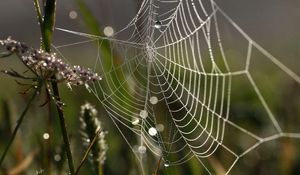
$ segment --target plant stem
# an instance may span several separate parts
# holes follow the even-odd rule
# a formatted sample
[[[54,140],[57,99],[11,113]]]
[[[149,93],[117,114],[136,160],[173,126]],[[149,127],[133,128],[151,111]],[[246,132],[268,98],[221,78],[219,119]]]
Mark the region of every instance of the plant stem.
[[[45,13],[43,18],[41,21],[41,11],[39,7],[39,3],[38,0],[34,0],[35,6],[37,12],[38,20],[39,20],[42,37],[42,44],[43,48],[46,52],[50,53],[51,49],[51,44],[53,33],[55,23],[56,1],[57,0],[46,0],[45,2],[44,9],[44,13]],[[67,129],[63,111],[61,107],[57,105],[56,106],[60,123],[60,125],[65,146],[68,162],[70,173],[72,175],[75,173],[73,160],[70,145]],[[53,95],[55,96],[55,100],[60,101],[60,96],[58,86],[56,82],[52,82],[51,85],[52,85]],[[56,78],[55,76],[51,77],[55,80]]]
[[[21,114],[21,115],[17,121],[17,123],[16,127],[15,127],[11,137],[8,144],[5,149],[1,157],[0,162],[0,166],[1,166],[11,145],[15,138],[18,130],[20,127],[26,114],[28,111],[30,106],[35,98],[39,93],[43,84],[43,82],[39,82],[38,86],[37,87],[32,96],[28,102],[25,108]]]
[[[80,170],[80,169],[87,158],[89,153],[90,153],[91,150],[97,139],[97,138],[102,131],[100,128],[96,133],[92,141],[86,151],[76,171],[75,175],[78,175]]]
[[[60,124],[61,129],[65,146],[67,156],[70,172],[71,175],[74,175],[75,173],[74,169],[74,165],[71,151],[70,146],[70,144],[67,129],[65,120],[63,111],[60,106],[56,105],[57,110],[59,118]],[[60,97],[57,84],[53,82],[52,85],[53,93],[56,98],[56,100],[60,101]]]

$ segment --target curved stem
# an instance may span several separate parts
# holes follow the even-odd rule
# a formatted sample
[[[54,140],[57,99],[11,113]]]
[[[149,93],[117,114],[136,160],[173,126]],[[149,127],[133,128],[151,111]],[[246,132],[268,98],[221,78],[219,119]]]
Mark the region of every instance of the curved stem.
[[[97,139],[97,138],[102,131],[100,128],[96,133],[92,141],[86,151],[77,169],[75,173],[75,175],[78,175],[80,170],[80,169],[84,163],[88,156],[91,150]]]

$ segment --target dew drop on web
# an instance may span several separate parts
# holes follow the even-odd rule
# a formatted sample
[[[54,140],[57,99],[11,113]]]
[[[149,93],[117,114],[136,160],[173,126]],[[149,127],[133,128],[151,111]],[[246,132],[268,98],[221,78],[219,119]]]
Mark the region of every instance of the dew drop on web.
[[[140,119],[136,118],[132,120],[132,125],[138,125],[139,124],[139,120]]]
[[[69,17],[72,19],[76,19],[78,16],[77,12],[73,10],[69,12]]]
[[[154,105],[158,103],[158,98],[156,96],[152,96],[152,98],[151,96],[149,100],[150,102],[150,103]]]
[[[146,153],[147,148],[144,146],[142,145],[138,147],[138,152],[142,154]]]
[[[148,132],[151,136],[155,136],[157,133],[157,129],[153,127],[149,128]]]
[[[61,156],[58,154],[57,153],[54,157],[54,160],[58,162],[61,160]]]
[[[163,132],[165,127],[164,126],[163,124],[157,124],[156,127],[159,132]]]
[[[148,117],[148,112],[145,110],[141,110],[139,116],[140,114],[140,117],[144,119]]]
[[[169,167],[170,165],[170,163],[167,159],[164,163],[165,168],[166,167]]]
[[[50,137],[49,133],[44,133],[43,135],[43,139],[48,140]]]
[[[110,26],[106,26],[103,31],[103,32],[105,36],[110,37],[114,34],[114,29]]]
[[[158,20],[157,20],[154,25],[154,26],[156,29],[160,29],[162,27],[162,23]]]

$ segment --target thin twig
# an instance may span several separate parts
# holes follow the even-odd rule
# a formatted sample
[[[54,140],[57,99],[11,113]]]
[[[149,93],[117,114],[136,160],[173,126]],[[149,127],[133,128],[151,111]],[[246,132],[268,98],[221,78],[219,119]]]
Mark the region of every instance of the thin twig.
[[[39,82],[38,86],[34,92],[31,98],[28,102],[26,106],[21,115],[17,121],[17,124],[13,132],[8,144],[5,149],[1,157],[0,162],[0,166],[1,166],[8,151],[11,146],[11,145],[14,140],[18,130],[19,129],[26,114],[27,113],[30,106],[35,98],[39,93],[39,91],[40,91],[43,84],[42,80],[41,82]]]
[[[159,170],[160,165],[161,163],[162,157],[162,155],[158,161],[155,171],[153,174],[153,175],[157,175]]]
[[[69,138],[68,135],[66,124],[64,116],[63,111],[60,105],[56,105],[57,111],[58,111],[59,121],[62,133],[67,155],[70,172],[71,175],[74,175],[75,171],[74,170],[74,165],[71,151]],[[53,93],[56,98],[57,101],[60,101],[60,97],[58,89],[57,83],[52,83]]]
[[[96,141],[97,139],[97,138],[102,131],[100,128],[96,133],[92,141],[86,151],[77,169],[76,170],[75,175],[77,175],[79,173],[80,169],[84,163],[88,155],[92,148],[92,147]]]

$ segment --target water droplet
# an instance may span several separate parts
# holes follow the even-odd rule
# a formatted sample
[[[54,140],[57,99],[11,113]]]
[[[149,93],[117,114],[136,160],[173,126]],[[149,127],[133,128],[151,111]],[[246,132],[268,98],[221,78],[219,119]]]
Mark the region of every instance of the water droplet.
[[[86,142],[89,143],[90,143],[90,139],[86,139]]]
[[[154,105],[158,103],[158,98],[156,96],[152,96],[152,98],[151,96],[149,100],[150,102],[150,103]]]
[[[156,129],[160,132],[164,131],[164,125],[162,124],[157,124],[156,127]]]
[[[145,146],[142,145],[138,147],[138,152],[142,154],[145,154],[147,149]]]
[[[138,125],[139,124],[139,120],[140,119],[137,118],[133,119],[132,124],[133,125]]]
[[[44,133],[43,136],[44,139],[47,140],[51,137],[50,136],[49,133]]]
[[[109,37],[113,35],[114,33],[114,29],[110,26],[106,26],[103,31],[105,36]]]
[[[169,167],[170,165],[170,163],[167,159],[164,163],[165,168],[166,167]]]
[[[78,16],[77,12],[73,10],[74,11],[70,11],[69,13],[69,17],[72,19],[76,19]]]
[[[156,128],[152,127],[150,128],[149,128],[148,132],[151,136],[155,136],[157,133],[157,132]]]
[[[148,117],[148,112],[145,110],[141,110],[139,116],[140,114],[140,117],[144,119]]]
[[[54,157],[54,160],[58,162],[61,160],[61,156],[58,154],[57,153]]]
[[[154,26],[156,29],[160,29],[162,27],[162,23],[158,20],[157,20],[154,25]]]

